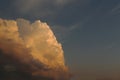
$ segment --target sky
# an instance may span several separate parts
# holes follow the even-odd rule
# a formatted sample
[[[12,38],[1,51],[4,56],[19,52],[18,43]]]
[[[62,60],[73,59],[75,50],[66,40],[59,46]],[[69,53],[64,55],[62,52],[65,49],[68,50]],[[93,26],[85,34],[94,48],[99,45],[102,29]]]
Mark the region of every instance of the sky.
[[[117,75],[120,75],[120,46],[120,21],[120,0],[1,0],[0,3],[0,18],[7,19],[11,19],[24,18],[29,20],[32,22],[36,20],[40,20],[43,22],[47,22],[47,23],[51,28],[56,36],[59,42],[62,43],[63,48],[65,57],[66,63],[70,68],[72,72],[80,76],[81,80],[88,80],[85,76],[89,77],[93,80],[96,76],[96,74],[100,76],[109,76],[115,74],[117,78]],[[76,79],[77,80],[78,76]]]

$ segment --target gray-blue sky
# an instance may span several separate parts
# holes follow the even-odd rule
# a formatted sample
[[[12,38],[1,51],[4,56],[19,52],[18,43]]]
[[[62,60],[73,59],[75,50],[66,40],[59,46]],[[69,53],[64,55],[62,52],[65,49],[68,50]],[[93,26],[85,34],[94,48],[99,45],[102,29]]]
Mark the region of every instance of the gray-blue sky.
[[[89,69],[96,68],[104,70],[104,68],[102,67],[109,68],[113,68],[110,70],[120,67],[120,57],[119,59],[120,53],[120,24],[120,0],[1,0],[0,3],[0,17],[3,18],[11,19],[22,18],[28,19],[32,21],[38,19],[39,19],[48,23],[51,27],[55,33],[59,41],[63,43],[63,49],[64,47],[66,61],[69,66],[73,68],[76,68],[76,66],[80,68],[84,67],[85,68]]]

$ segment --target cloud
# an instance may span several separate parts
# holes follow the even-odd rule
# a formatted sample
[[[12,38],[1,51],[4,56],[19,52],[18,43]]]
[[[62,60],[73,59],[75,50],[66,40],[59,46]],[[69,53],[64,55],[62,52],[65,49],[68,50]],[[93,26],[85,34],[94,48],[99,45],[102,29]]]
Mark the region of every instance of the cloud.
[[[56,11],[56,10],[60,9],[60,8],[69,3],[74,0],[50,0],[52,1],[46,0],[15,0],[15,2],[13,4],[17,12],[24,15],[28,14],[36,16],[45,16],[54,15]]]
[[[119,10],[120,8],[120,4],[118,4],[114,7],[113,7],[110,13],[110,14],[115,15],[119,15],[120,14],[120,10]]]
[[[38,20],[33,23],[23,19],[11,20],[6,20],[0,19],[0,57],[0,64],[4,66],[4,65],[8,65],[9,67],[9,64],[15,66],[17,70],[23,72],[21,73],[26,73],[31,75],[34,76],[39,76],[49,78],[46,80],[51,80],[51,78],[55,79],[56,80],[65,80],[69,78],[69,75],[67,67],[65,65],[64,60],[64,56],[61,44],[56,40],[56,38],[53,33],[49,26],[45,23],[43,23],[39,20]]]
[[[87,22],[87,19],[84,20],[78,23],[72,24],[74,25],[67,26],[63,26],[59,25],[51,26],[51,27],[55,34],[58,39],[59,40],[61,40],[59,41],[63,43],[66,42],[68,37],[72,34],[73,34],[74,31],[78,29],[81,30],[82,30],[82,29],[84,26],[85,22]]]

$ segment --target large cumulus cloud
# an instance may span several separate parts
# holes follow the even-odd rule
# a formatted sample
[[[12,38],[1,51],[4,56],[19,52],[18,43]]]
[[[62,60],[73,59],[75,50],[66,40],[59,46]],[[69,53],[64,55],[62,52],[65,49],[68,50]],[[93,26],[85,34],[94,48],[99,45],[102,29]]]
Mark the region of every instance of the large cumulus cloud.
[[[1,56],[0,61],[1,67],[5,68],[4,69],[9,71],[10,70],[12,66],[12,70],[16,70],[19,72],[25,73],[35,77],[36,76],[37,76],[39,80],[41,77],[45,77],[48,80],[54,79],[57,80],[65,80],[69,78],[69,76],[67,68],[65,65],[64,61],[64,57],[62,47],[60,43],[58,43],[53,33],[47,24],[45,23],[40,22],[40,20],[35,21],[34,23],[30,23],[29,21],[23,19],[11,20],[6,20],[0,19],[0,58]]]

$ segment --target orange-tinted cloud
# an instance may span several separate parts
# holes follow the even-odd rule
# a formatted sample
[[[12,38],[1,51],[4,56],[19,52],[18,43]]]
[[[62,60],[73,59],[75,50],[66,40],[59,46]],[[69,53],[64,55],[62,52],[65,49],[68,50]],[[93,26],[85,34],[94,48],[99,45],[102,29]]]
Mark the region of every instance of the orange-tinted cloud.
[[[69,73],[67,68],[64,63],[64,56],[61,44],[57,42],[57,41],[52,31],[49,26],[45,23],[40,22],[39,20],[34,22],[35,23],[30,23],[29,21],[22,19],[17,19],[17,21],[13,20],[6,20],[0,19],[0,57],[1,57],[0,60],[1,67],[3,67],[6,71],[6,68],[11,69],[11,65],[12,66],[13,66],[12,68],[16,68],[12,70],[16,70],[23,73],[28,74],[36,78],[37,77],[38,79],[42,77],[47,78],[44,80],[65,80],[69,79]],[[8,67],[5,67],[6,66]]]

